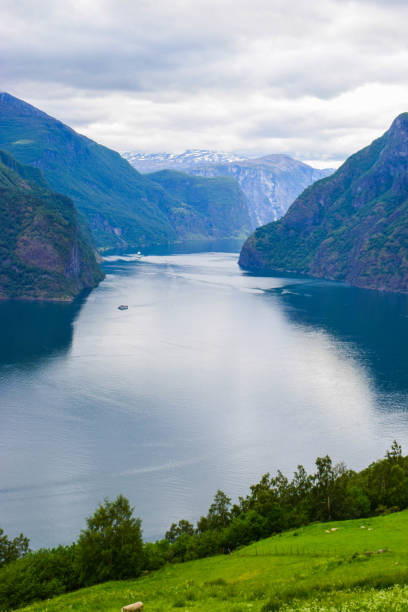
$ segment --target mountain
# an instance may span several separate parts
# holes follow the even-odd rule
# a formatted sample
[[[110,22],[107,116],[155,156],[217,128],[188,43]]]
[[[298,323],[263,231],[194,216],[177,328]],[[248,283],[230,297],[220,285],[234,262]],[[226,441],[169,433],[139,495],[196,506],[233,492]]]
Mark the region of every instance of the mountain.
[[[190,172],[204,176],[231,176],[235,178],[248,199],[252,228],[254,229],[259,226],[282,217],[296,197],[308,186],[312,183],[334,172],[330,169],[319,170],[285,155],[272,154],[261,158],[230,162],[226,164],[199,165]]]
[[[404,113],[395,119],[388,131],[370,145],[353,155],[331,176],[316,183],[304,191],[292,205],[283,219],[260,228],[248,238],[241,252],[239,263],[243,268],[251,270],[274,270],[344,281],[360,287],[401,292],[408,292],[408,113]]]
[[[96,246],[101,249],[140,247],[179,241],[185,232],[173,224],[168,212],[183,205],[157,183],[142,175],[117,153],[77,133],[69,127],[32,106],[6,93],[1,93],[0,98],[0,146],[21,162],[41,169],[52,189],[71,197],[90,229]],[[249,233],[245,227],[236,226],[233,233]],[[198,211],[199,224],[201,233],[201,210]],[[189,218],[190,227],[193,221]]]
[[[230,177],[220,178],[205,178],[190,175],[172,170],[165,170],[147,175],[149,179],[159,184],[176,199],[176,204],[169,207],[166,211],[174,228],[182,239],[187,240],[206,238],[224,238],[229,237],[244,238],[248,236],[251,230],[250,220],[247,210],[247,201],[237,182]]]
[[[209,177],[230,176],[237,180],[248,201],[248,209],[253,229],[263,224],[282,217],[296,197],[310,184],[332,173],[332,169],[318,170],[302,162],[293,159],[286,155],[270,155],[255,159],[245,159],[236,155],[204,150],[191,150],[179,155],[168,153],[149,154],[128,152],[123,154],[130,163],[141,172],[147,172],[167,168],[179,170],[192,174]]]
[[[84,289],[93,287],[104,277],[96,261],[94,252],[86,241],[79,226],[77,215],[73,202],[65,196],[55,193],[48,188],[39,170],[20,164],[4,151],[0,152],[0,298],[17,298],[46,299],[70,301]]]

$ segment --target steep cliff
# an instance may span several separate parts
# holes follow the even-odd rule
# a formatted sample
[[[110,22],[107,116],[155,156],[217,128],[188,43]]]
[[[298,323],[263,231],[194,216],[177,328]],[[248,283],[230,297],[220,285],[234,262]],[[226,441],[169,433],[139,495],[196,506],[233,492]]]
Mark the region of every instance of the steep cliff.
[[[21,165],[8,154],[0,150],[0,298],[21,298],[63,300],[71,300],[84,289],[94,287],[104,276],[98,265],[93,251],[83,236],[78,223],[77,214],[72,201],[65,196],[52,192],[47,186],[40,172],[34,168]]]
[[[303,192],[292,205],[283,219],[260,228],[248,238],[242,250],[239,262],[243,268],[254,270],[263,269],[305,274],[311,276],[345,281],[356,286],[402,292],[408,292],[408,113],[404,113],[395,119],[389,130],[380,138],[348,159],[335,174],[314,184]]]

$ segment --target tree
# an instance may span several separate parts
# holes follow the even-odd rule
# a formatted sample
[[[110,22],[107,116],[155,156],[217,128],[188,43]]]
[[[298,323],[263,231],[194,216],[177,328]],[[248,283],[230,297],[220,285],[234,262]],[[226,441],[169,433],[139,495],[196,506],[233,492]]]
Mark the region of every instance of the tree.
[[[141,520],[133,517],[133,510],[124,496],[120,495],[112,503],[106,498],[103,505],[99,506],[92,517],[87,518],[87,528],[81,532],[78,542],[78,559],[82,581],[87,585],[110,580],[131,578],[139,575],[143,567],[143,547],[141,527]]]
[[[21,534],[12,540],[4,533],[3,529],[0,528],[0,567],[25,555],[29,552],[29,539]]]
[[[392,444],[390,449],[386,451],[386,459],[392,463],[401,465],[403,463],[402,448],[395,439]]]
[[[209,509],[208,516],[210,523],[212,528],[221,529],[227,526],[230,522],[231,518],[230,514],[231,500],[222,490],[218,490],[214,496],[214,500]]]
[[[268,516],[279,500],[276,489],[274,487],[274,480],[268,472],[261,477],[260,482],[250,487],[251,493],[245,500],[244,504],[242,506],[244,511],[250,510],[254,510],[263,516]]]
[[[345,493],[349,476],[344,464],[340,463],[333,466],[331,458],[327,455],[323,457],[316,458],[316,464],[317,470],[313,477],[314,483],[314,487],[313,491],[315,500],[315,505],[317,512],[317,520],[331,520],[334,518],[341,518],[341,513],[342,507],[345,497]]]
[[[366,491],[371,503],[371,509],[379,512],[385,509],[405,508],[408,504],[408,491],[407,458],[402,457],[402,450],[400,445],[394,440],[391,448],[387,451],[384,459],[376,461],[360,473],[359,478]]]
[[[195,532],[194,527],[189,521],[182,519],[177,524],[173,522],[169,529],[166,533],[165,537],[170,543],[174,543],[180,536],[185,535],[194,535]]]
[[[215,495],[206,517],[201,517],[197,525],[199,533],[209,530],[219,530],[228,526],[231,520],[231,514],[230,510],[231,506],[231,500],[222,490],[218,490]]]
[[[248,512],[238,517],[234,518],[228,528],[224,530],[223,541],[224,549],[230,550],[242,545],[246,545],[263,537],[269,536],[268,523],[267,519],[253,510],[249,510]]]
[[[291,483],[292,502],[293,504],[293,498],[297,500],[302,500],[308,496],[310,492],[312,485],[312,477],[308,475],[303,465],[298,465],[297,469],[294,473],[293,479]]]
[[[347,488],[344,504],[344,510],[343,517],[346,519],[351,519],[369,516],[371,508],[370,501],[365,491],[360,487],[353,485]]]

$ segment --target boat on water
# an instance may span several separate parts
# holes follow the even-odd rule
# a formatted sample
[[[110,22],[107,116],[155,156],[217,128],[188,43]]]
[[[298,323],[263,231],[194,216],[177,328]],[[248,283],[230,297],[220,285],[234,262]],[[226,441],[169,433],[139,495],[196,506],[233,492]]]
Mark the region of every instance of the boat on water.
[[[128,309],[128,305],[119,305],[118,308],[120,310],[126,310]]]

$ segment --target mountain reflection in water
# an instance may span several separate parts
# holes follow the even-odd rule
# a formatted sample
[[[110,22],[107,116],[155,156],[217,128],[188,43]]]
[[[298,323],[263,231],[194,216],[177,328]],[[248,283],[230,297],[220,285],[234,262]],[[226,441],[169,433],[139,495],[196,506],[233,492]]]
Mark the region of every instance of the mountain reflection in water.
[[[271,294],[281,296],[281,304],[290,321],[317,329],[322,329],[339,340],[355,346],[366,366],[371,370],[373,381],[379,391],[407,393],[408,389],[408,295],[363,290],[336,283],[313,281],[290,285],[290,279],[284,289],[271,290]]]
[[[85,300],[85,295],[71,303],[8,300],[0,302],[0,366],[7,364],[15,364],[21,367],[37,366],[40,359],[61,354],[68,351],[72,343],[73,329],[73,324]]]

